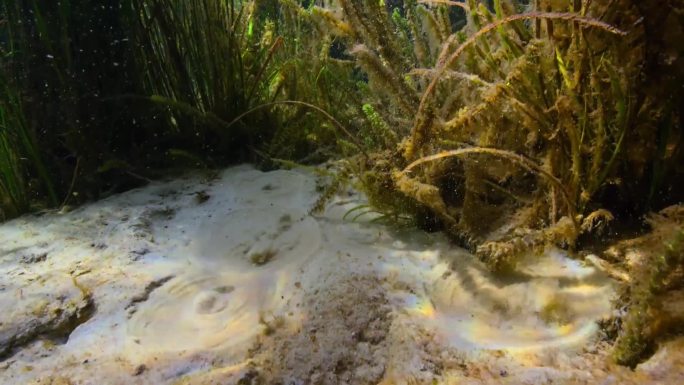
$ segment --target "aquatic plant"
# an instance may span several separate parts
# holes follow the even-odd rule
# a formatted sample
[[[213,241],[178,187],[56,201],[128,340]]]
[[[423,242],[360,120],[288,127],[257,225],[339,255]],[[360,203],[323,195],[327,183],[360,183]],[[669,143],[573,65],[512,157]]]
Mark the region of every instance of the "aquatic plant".
[[[629,3],[605,4],[576,2],[568,8],[552,2],[538,1],[526,7],[514,1],[493,1],[491,9],[482,2],[405,1],[403,7],[391,9],[371,1],[351,0],[338,2],[341,15],[330,24],[368,77],[363,106],[368,128],[359,131],[368,147],[378,152],[372,163],[361,165],[365,190],[373,203],[386,209],[402,211],[407,199],[390,198],[398,193],[409,199],[422,215],[432,216],[430,228],[442,229],[476,252],[494,269],[504,269],[515,263],[515,256],[551,242],[567,248],[575,245],[581,234],[595,230],[594,223],[603,223],[625,209],[605,200],[627,172],[628,163],[641,170],[656,157],[655,151],[649,151],[638,167],[627,149],[639,137],[655,133],[655,124],[643,124],[649,114],[638,104],[644,93],[632,79],[638,78],[643,60],[644,32],[638,25],[639,11]],[[381,135],[388,141],[378,140],[377,133],[391,126],[393,132]],[[644,207],[644,202],[632,202],[635,206]],[[407,50],[400,43],[414,47]]]
[[[294,2],[218,1],[137,0],[132,2],[139,44],[136,56],[142,73],[146,73],[146,88],[151,100],[166,109],[166,117],[171,126],[198,133],[192,140],[203,154],[210,153],[213,159],[236,159],[255,154],[254,150],[274,158],[298,159],[306,162],[319,161],[328,157],[339,133],[338,129],[330,126],[331,121],[306,108],[307,103],[345,120],[344,102],[345,92],[353,87],[351,65],[328,55],[333,43],[320,28],[316,14]],[[301,103],[273,103],[280,100],[293,100]],[[208,32],[207,24],[216,30]]]
[[[354,87],[351,63],[329,57],[332,40],[317,39],[318,19],[294,2],[230,1],[126,0],[102,7],[94,1],[50,3],[2,0],[3,76],[12,87],[16,109],[3,105],[6,118],[8,111],[42,111],[14,117],[13,129],[26,129],[33,144],[18,152],[2,152],[9,165],[4,173],[14,198],[24,200],[12,215],[28,210],[27,183],[32,182],[33,197],[44,207],[78,202],[144,183],[160,173],[155,170],[182,167],[211,167],[241,160],[257,160],[255,153],[316,163],[333,155],[340,132],[329,120],[297,104],[280,104],[260,110],[227,128],[233,118],[255,106],[283,99],[313,103],[328,110],[339,119],[349,120],[350,113],[361,116],[357,109],[329,108],[344,105],[345,91]],[[44,157],[47,167],[40,167],[30,149]],[[2,142],[19,140],[18,130]],[[29,158],[29,162],[15,163],[21,158]],[[10,203],[9,192],[2,199]]]
[[[130,2],[131,11],[130,22],[135,29],[132,34],[135,62],[138,69],[144,76],[144,88],[151,102],[159,105],[166,123],[193,143],[186,150],[196,149],[213,153],[212,156],[222,156],[215,151],[225,150],[227,141],[253,141],[258,132],[251,136],[238,132],[239,126],[234,127],[232,132],[225,132],[220,125],[262,100],[264,86],[268,79],[267,70],[275,53],[284,42],[258,20],[256,2],[218,1],[135,0]],[[251,130],[262,131],[267,122],[255,122]],[[218,140],[223,144],[212,143]]]
[[[633,367],[654,351],[655,344],[668,332],[681,332],[681,309],[676,309],[675,315],[666,309],[673,306],[668,304],[669,299],[668,292],[673,292],[677,297],[677,290],[681,290],[681,275],[684,269],[684,211],[680,205],[667,208],[656,214],[651,214],[648,221],[652,231],[646,235],[630,242],[630,246],[639,256],[639,260],[631,262],[630,280],[625,313],[621,318],[622,326],[612,353],[615,362]]]
[[[335,31],[347,30],[348,26],[343,23],[337,23],[332,10],[314,5],[321,2],[314,1],[303,3],[290,0],[277,1],[281,13],[277,31],[286,43],[274,59],[280,64],[270,86],[272,99],[300,101],[313,105],[326,112],[327,116],[304,105],[280,104],[277,108],[282,124],[277,126],[272,140],[264,151],[273,157],[296,160],[300,163],[313,164],[329,159],[356,153],[360,150],[358,131],[362,129],[363,114],[360,109],[362,102],[361,91],[358,86],[359,76],[352,59],[344,50],[344,45]]]
[[[127,93],[133,90],[131,72],[126,59],[127,39],[116,12],[111,12],[110,6],[95,6],[89,2],[44,2],[3,0],[0,4],[2,19],[1,31],[3,89],[7,84],[7,102],[13,108],[3,107],[12,117],[11,127],[21,158],[27,159],[22,165],[26,192],[31,192],[31,196],[25,198],[40,207],[55,207],[71,198],[78,200],[96,196],[112,186],[113,179],[99,177],[97,169],[105,160],[118,157],[112,153],[128,151],[129,134],[136,131],[134,115],[139,109],[126,103],[102,103],[103,98],[109,95]]]
[[[21,214],[29,209],[31,202],[30,196],[31,192],[38,192],[41,187],[51,203],[56,205],[57,199],[52,182],[36,144],[34,134],[28,125],[23,105],[15,79],[8,77],[7,73],[14,65],[15,45],[14,36],[6,29],[4,43],[0,50],[0,221]],[[6,4],[0,4],[0,15],[9,15]],[[33,171],[37,177],[32,183],[28,179],[28,170]]]
[[[22,107],[21,102],[10,84],[0,81],[2,89],[2,98],[0,105],[0,220],[10,218],[23,213],[30,208],[31,200],[31,190],[38,191],[38,186],[31,186],[31,182],[27,180],[27,169],[33,170],[40,179],[36,180],[33,184],[41,183],[47,196],[54,204],[57,198],[53,189],[51,179],[47,172],[41,156],[38,152],[30,131],[26,124],[26,120]]]
[[[628,221],[648,209],[657,194],[662,202],[676,202],[682,191],[670,186],[668,195],[652,193],[662,190],[664,169],[674,179],[679,173],[675,165],[682,156],[682,135],[676,133],[681,116],[670,107],[673,101],[643,82],[661,62],[648,69],[646,53],[663,44],[672,52],[682,52],[682,46],[674,42],[681,29],[674,28],[668,38],[648,36],[654,19],[640,23],[654,12],[625,1],[611,3],[575,2],[568,7],[550,1],[537,1],[527,6],[513,1],[474,2],[406,1],[401,8],[386,8],[368,0],[339,1],[338,18],[329,22],[369,79],[358,86],[363,90],[366,127],[358,131],[371,156],[349,163],[347,174],[352,169],[374,208],[397,217],[412,217],[415,224],[430,230],[441,230],[476,253],[493,270],[510,269],[520,256],[552,244],[566,248],[578,247],[583,240],[603,236],[612,220]],[[617,362],[634,365],[653,342],[657,333],[648,332],[658,323],[651,311],[655,291],[634,287],[631,302],[615,352]],[[659,281],[677,265],[674,258],[665,258],[667,267],[656,261],[645,262],[645,278],[647,282]],[[680,71],[670,65],[669,79],[683,79]],[[452,21],[460,16],[468,20],[465,24]]]
[[[11,124],[11,116],[8,116],[8,112],[3,105],[0,109],[0,198],[0,220],[15,216],[19,213],[26,211],[28,207],[28,195],[25,189],[24,174],[19,155],[16,151],[16,140],[13,136],[10,130]]]

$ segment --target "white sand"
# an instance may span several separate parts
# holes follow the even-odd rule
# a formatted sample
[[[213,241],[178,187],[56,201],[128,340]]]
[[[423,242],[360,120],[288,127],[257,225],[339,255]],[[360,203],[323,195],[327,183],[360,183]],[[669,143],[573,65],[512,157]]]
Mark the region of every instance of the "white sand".
[[[307,214],[316,197],[316,177],[305,171],[259,172],[246,165],[226,170],[214,180],[194,177],[155,184],[88,205],[69,213],[28,216],[0,225],[0,331],[13,330],[35,318],[37,302],[43,312],[64,302],[57,292],[90,293],[95,312],[59,341],[44,334],[17,348],[0,363],[0,384],[107,384],[242,383],[480,383],[600,383],[648,383],[663,366],[652,363],[636,374],[605,363],[605,345],[598,342],[596,321],[611,315],[612,282],[595,270],[550,249],[546,256],[531,256],[514,277],[493,278],[472,255],[449,245],[441,236],[391,228],[368,221],[374,216],[362,215],[363,222],[343,220],[345,212],[365,202],[353,191],[342,192],[320,217]]]

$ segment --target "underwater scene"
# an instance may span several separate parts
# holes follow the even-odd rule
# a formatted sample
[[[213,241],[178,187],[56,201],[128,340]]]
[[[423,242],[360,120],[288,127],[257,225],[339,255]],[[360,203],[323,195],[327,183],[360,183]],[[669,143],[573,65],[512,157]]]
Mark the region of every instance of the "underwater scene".
[[[253,384],[470,384],[684,384],[684,0],[0,0],[0,385]]]

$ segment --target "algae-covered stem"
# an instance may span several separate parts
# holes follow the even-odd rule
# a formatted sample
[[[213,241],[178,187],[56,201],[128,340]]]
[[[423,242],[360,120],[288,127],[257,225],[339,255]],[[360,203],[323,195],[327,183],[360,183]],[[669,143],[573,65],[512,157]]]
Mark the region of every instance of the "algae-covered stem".
[[[571,13],[547,12],[528,12],[530,13],[519,14],[508,16],[484,26],[461,44],[450,56],[446,57],[447,53],[446,49],[441,52],[440,56],[437,60],[439,66],[436,70],[434,76],[422,96],[411,136],[411,140],[409,145],[406,149],[405,157],[409,160],[414,158],[415,149],[421,146],[425,141],[427,132],[431,126],[434,119],[431,106],[432,100],[438,81],[444,73],[466,48],[473,44],[479,37],[501,26],[515,21],[533,19],[551,19],[572,21],[586,26],[598,28],[617,35],[624,36],[628,33],[609,24],[598,20]]]

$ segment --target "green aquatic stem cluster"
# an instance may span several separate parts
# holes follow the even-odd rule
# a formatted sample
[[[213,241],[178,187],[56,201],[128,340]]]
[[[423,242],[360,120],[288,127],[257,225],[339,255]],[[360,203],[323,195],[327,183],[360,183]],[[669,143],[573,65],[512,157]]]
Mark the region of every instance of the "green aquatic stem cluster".
[[[429,203],[417,195],[412,197],[420,203],[430,205],[435,215],[449,222],[449,232],[465,234],[470,239],[493,241],[486,233],[496,227],[476,229],[474,215],[487,200],[486,196],[504,195],[519,198],[530,193],[548,202],[547,217],[529,217],[528,222],[552,224],[565,215],[574,223],[577,235],[581,229],[578,222],[590,206],[594,195],[614,172],[623,146],[630,111],[629,91],[619,78],[608,54],[597,56],[590,47],[588,39],[602,39],[605,35],[626,36],[625,30],[586,15],[586,10],[573,12],[535,11],[507,14],[516,8],[512,2],[494,1],[494,12],[472,0],[463,8],[469,21],[464,30],[456,30],[447,16],[449,8],[440,3],[429,7],[410,2],[405,4],[403,17],[396,11],[384,11],[364,2],[342,2],[345,20],[353,30],[345,36],[360,68],[368,74],[376,102],[364,104],[384,107],[374,112],[375,120],[391,121],[396,136],[401,139],[398,147],[386,144],[383,148],[400,151],[401,156],[388,159],[400,171],[409,163],[426,159],[435,164],[423,168],[409,179],[396,180],[396,190],[411,195],[427,190],[407,186],[412,182],[440,193],[443,204]],[[478,155],[461,159],[464,180],[455,180],[446,158],[471,152],[483,154],[487,151],[510,155],[516,159],[529,159],[535,168],[521,168],[552,182],[546,189],[537,184],[533,191],[518,191],[514,179],[522,176],[520,171],[495,162],[490,165],[477,164]],[[379,45],[388,23],[393,23],[400,36],[414,44],[413,54]],[[464,196],[450,202],[440,184],[465,184]],[[546,29],[538,22],[536,32],[523,24],[523,20],[545,20]],[[616,108],[602,106],[602,97],[617,100]],[[553,31],[554,22],[568,32],[558,38]],[[358,10],[363,6],[374,10],[362,18]],[[440,144],[461,143],[460,148],[445,148]],[[426,31],[429,42],[425,44],[424,35],[419,31]],[[497,185],[493,194],[486,186]],[[508,117],[496,111],[509,111]],[[433,68],[421,67],[434,62]]]
[[[610,197],[614,190],[630,199],[629,210],[646,207],[644,188],[653,190],[646,176],[630,187],[622,182],[634,175],[643,175],[654,161],[662,157],[663,143],[669,143],[671,163],[681,155],[681,141],[668,128],[659,145],[660,155],[650,146],[634,155],[639,140],[655,135],[659,125],[640,102],[647,101],[656,111],[671,111],[651,104],[655,97],[633,80],[643,76],[644,51],[650,43],[648,33],[640,27],[642,10],[625,1],[611,4],[575,2],[568,7],[541,0],[525,7],[516,1],[494,0],[489,8],[484,2],[469,0],[465,3],[445,1],[404,2],[403,9],[383,9],[364,1],[342,2],[343,17],[330,24],[346,26],[335,30],[368,77],[363,108],[369,122],[365,134],[374,164],[363,166],[360,180],[372,204],[388,212],[400,212],[427,218],[426,228],[440,229],[474,251],[491,267],[499,270],[515,264],[517,257],[550,244],[572,249],[582,240],[602,232],[605,226],[595,226],[595,221],[625,215]],[[398,41],[413,47],[403,50],[377,44],[390,24]],[[367,133],[390,127],[399,140],[383,143]],[[360,16],[359,8],[371,9],[367,16]],[[465,24],[452,20],[460,14],[465,20]]]
[[[672,328],[659,308],[660,298],[669,290],[667,282],[676,270],[684,268],[684,227],[680,224],[667,231],[661,245],[655,245],[655,250],[642,250],[647,259],[641,262],[640,269],[633,274],[627,313],[622,319],[622,327],[612,353],[613,359],[619,364],[634,367],[651,353],[657,340]]]
[[[14,54],[16,37],[12,28],[7,28],[6,46],[0,49],[1,60],[0,77],[0,221],[16,216],[29,210],[31,206],[30,194],[32,189],[28,181],[29,171],[35,173],[43,187],[49,203],[55,205],[58,200],[53,183],[36,143],[34,136],[29,126],[18,85],[7,73],[10,67],[15,64],[11,62]],[[1,3],[2,14],[7,15],[11,14],[10,4]]]
[[[573,21],[584,25],[602,29],[608,32],[624,36],[626,32],[597,20],[570,13],[544,12],[532,12],[504,17],[497,12],[500,19],[484,26],[466,40],[454,51],[443,50],[437,61],[438,65],[431,81],[422,96],[415,123],[412,132],[410,145],[406,151],[406,157],[410,159],[414,157],[415,147],[419,147],[429,140],[428,134],[431,130],[433,119],[430,106],[433,100],[436,87],[445,71],[471,46],[484,35],[496,29],[504,37],[505,45],[512,55],[520,56],[522,52],[518,51],[512,43],[508,42],[507,35],[500,29],[504,25],[521,20],[532,19],[544,19]]]
[[[2,55],[1,71],[12,97],[2,106],[7,130],[3,132],[3,207],[5,217],[17,216],[33,207],[56,207],[62,202],[76,203],[131,187],[155,177],[159,169],[193,166],[216,167],[232,162],[261,159],[253,156],[258,150],[272,157],[318,162],[335,155],[336,144],[349,136],[328,118],[304,106],[312,104],[340,122],[363,117],[359,108],[345,110],[332,108],[350,100],[350,90],[355,87],[351,62],[331,58],[328,54],[333,43],[312,8],[304,10],[295,1],[190,0],[126,0],[110,13],[91,0],[79,2],[5,1],[1,2]],[[232,126],[227,123],[250,108],[281,100],[295,100],[301,104],[286,103],[248,115]],[[12,108],[15,99],[22,108]]]

